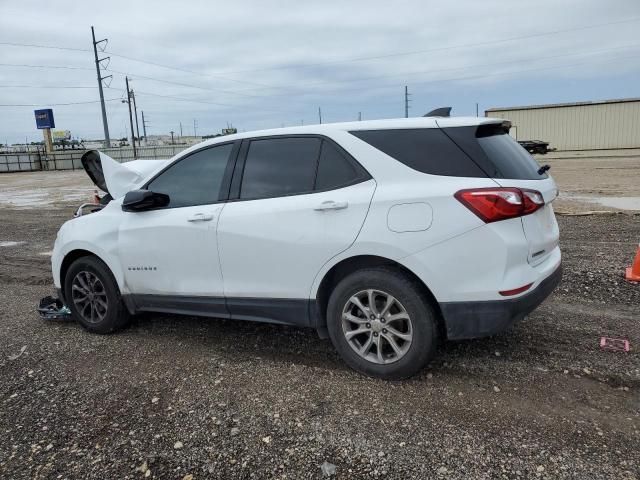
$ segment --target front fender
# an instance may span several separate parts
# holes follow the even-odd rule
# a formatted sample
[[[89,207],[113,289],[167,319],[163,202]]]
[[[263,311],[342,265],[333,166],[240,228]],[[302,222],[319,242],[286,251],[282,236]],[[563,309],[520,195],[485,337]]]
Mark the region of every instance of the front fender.
[[[79,250],[86,251],[102,260],[112,272],[122,294],[126,291],[123,272],[117,255],[118,225],[117,215],[119,208],[111,208],[111,203],[101,211],[67,221],[60,229],[54,245],[52,256],[52,274],[56,288],[62,288],[61,268],[66,257],[73,252]]]

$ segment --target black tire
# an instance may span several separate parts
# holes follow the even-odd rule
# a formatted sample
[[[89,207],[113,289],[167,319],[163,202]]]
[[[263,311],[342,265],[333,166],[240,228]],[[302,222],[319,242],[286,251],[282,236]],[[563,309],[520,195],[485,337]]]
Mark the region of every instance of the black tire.
[[[331,294],[327,310],[327,328],[333,344],[346,363],[354,369],[369,376],[390,380],[404,379],[413,376],[426,366],[436,351],[438,334],[436,314],[428,299],[423,294],[419,285],[399,270],[385,267],[375,267],[356,271],[340,281]],[[375,363],[359,355],[350,344],[343,329],[343,310],[348,307],[351,298],[361,292],[371,289],[390,294],[400,303],[408,315],[411,323],[412,338],[404,354],[391,363]],[[387,340],[386,348],[392,347]],[[376,337],[383,336],[381,332]],[[356,328],[365,328],[363,325]]]
[[[128,323],[130,316],[120,294],[116,280],[106,264],[96,257],[92,256],[85,256],[74,261],[67,271],[64,282],[64,292],[66,303],[70,309],[75,320],[87,330],[93,333],[106,334],[114,332],[122,328]],[[75,302],[74,298],[82,298],[82,293],[77,291],[78,283],[81,279],[86,282],[87,278],[92,279],[97,278],[99,282],[94,283],[96,296],[100,295],[101,302],[107,304],[105,309],[92,311],[92,306],[87,307],[82,311],[81,304]],[[94,322],[89,318],[95,313]],[[74,279],[76,283],[76,291],[74,292]]]

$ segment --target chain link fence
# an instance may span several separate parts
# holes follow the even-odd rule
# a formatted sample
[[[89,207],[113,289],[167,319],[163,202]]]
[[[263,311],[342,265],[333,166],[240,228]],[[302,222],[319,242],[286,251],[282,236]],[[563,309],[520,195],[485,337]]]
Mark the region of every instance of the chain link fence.
[[[82,169],[81,158],[86,150],[69,150],[55,152],[49,155],[42,153],[30,153],[0,154],[0,173],[5,172],[52,170],[71,170]],[[168,146],[160,146],[140,147],[136,149],[137,159],[168,159],[189,147],[182,145],[170,145]],[[111,148],[99,150],[120,163],[134,160],[133,148]]]
[[[39,153],[18,153],[14,154],[0,154],[0,173],[7,172],[30,171],[38,171],[42,169],[41,154]]]

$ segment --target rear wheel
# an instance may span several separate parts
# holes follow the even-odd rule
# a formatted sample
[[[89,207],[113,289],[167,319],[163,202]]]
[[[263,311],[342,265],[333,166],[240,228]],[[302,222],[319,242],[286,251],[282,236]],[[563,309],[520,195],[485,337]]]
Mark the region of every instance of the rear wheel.
[[[94,333],[104,334],[113,332],[125,326],[129,319],[129,314],[122,300],[116,281],[108,267],[102,261],[95,257],[87,256],[75,260],[68,269],[65,279],[65,300],[75,319],[79,323],[86,329]]]
[[[389,268],[372,268],[357,271],[343,279],[332,292],[327,309],[327,326],[331,340],[345,362],[355,369],[370,376],[388,379],[400,379],[412,376],[424,367],[432,357],[436,349],[437,333],[435,313],[417,284],[398,270]]]

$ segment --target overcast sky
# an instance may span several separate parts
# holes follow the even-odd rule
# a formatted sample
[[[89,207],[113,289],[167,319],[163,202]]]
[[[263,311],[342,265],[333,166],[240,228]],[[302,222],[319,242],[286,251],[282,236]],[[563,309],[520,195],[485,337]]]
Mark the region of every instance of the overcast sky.
[[[99,100],[90,29],[94,25],[98,39],[109,38],[104,56],[112,56],[104,75],[114,75],[109,88],[104,89],[111,138],[127,136],[128,116],[125,97],[125,73],[130,76],[138,104],[148,121],[148,134],[167,134],[171,130],[192,136],[195,118],[199,135],[218,132],[230,122],[241,131],[317,122],[319,106],[325,122],[355,120],[361,111],[363,119],[404,117],[404,84],[411,94],[410,115],[419,116],[438,106],[452,106],[454,115],[474,115],[477,101],[481,112],[489,107],[594,100],[640,96],[640,0],[505,0],[403,1],[398,0],[246,1],[64,1],[0,0],[0,143],[42,139],[32,115],[35,108],[54,108],[57,129],[70,129],[74,138],[104,138],[99,103],[56,105],[77,102],[95,102]],[[5,43],[33,44],[79,50],[10,46]],[[42,69],[16,65],[49,66]]]

